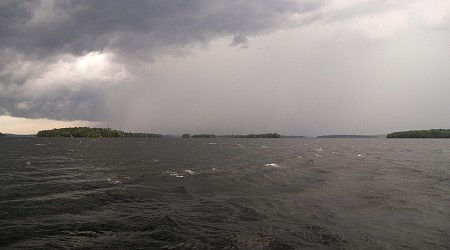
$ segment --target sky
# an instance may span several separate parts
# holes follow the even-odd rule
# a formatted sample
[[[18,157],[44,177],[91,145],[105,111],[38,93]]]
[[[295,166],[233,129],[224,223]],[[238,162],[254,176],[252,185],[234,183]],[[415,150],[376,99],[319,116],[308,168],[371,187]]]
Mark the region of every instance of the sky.
[[[171,134],[194,133],[239,134],[275,132],[286,135],[365,134],[381,134],[402,130],[440,128],[450,128],[450,1],[446,0],[170,0],[123,1],[115,0],[39,0],[7,1],[0,1],[0,132],[9,133],[31,134],[43,129],[76,126],[109,127],[126,131]]]

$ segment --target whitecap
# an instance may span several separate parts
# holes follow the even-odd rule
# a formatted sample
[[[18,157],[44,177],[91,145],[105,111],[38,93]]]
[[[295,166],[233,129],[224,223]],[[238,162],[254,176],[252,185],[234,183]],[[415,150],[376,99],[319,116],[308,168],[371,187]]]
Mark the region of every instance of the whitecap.
[[[171,171],[165,171],[165,173],[171,176],[173,176],[179,178],[183,178],[186,176],[182,175],[178,174],[178,173]]]
[[[317,148],[319,149],[315,149],[315,151],[321,152],[325,151],[321,148]]]
[[[315,154],[315,156],[320,158],[323,157],[323,156],[319,154]]]
[[[122,184],[122,182],[117,178],[108,178],[107,180],[110,184],[114,184],[114,185],[118,184]]]
[[[262,146],[262,148],[269,148],[269,146]]]
[[[207,144],[211,145],[216,145],[218,143],[216,143],[215,143],[212,142]]]
[[[364,158],[364,155],[360,154],[356,155],[359,157]]]
[[[269,164],[265,164],[265,166],[270,167],[274,167],[278,168],[281,166],[275,163],[267,163]]]
[[[195,175],[196,173],[194,171],[187,169],[183,171],[192,175]]]

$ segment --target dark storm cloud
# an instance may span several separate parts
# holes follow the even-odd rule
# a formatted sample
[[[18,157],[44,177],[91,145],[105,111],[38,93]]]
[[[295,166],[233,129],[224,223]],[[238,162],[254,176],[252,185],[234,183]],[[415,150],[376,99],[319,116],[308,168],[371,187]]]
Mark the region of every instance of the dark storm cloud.
[[[65,87],[61,87],[47,93],[41,95],[36,98],[30,98],[21,96],[20,94],[16,95],[2,96],[0,103],[4,110],[3,109],[4,114],[17,117],[24,117],[36,119],[43,118],[58,120],[64,120],[68,121],[75,120],[81,120],[100,121],[106,118],[104,113],[105,107],[103,102],[104,94],[104,90],[90,86],[92,87],[75,90]]]
[[[108,49],[133,55],[145,53],[150,55],[162,47],[175,46],[184,46],[193,42],[206,43],[213,38],[223,35],[247,36],[271,31],[286,25],[286,15],[311,11],[318,7],[318,3],[288,0],[270,1],[255,1],[243,0],[221,1],[215,0],[141,1],[88,0],[84,1],[57,1],[53,4],[38,3],[37,1],[26,2],[20,1],[9,1],[2,4],[2,22],[0,30],[0,45],[2,49],[9,48],[28,55],[43,57],[59,53],[82,54],[91,51]]]
[[[234,37],[232,43],[231,42],[230,46],[241,46],[243,48],[247,48],[248,46],[248,38],[246,36],[240,35],[238,35]]]
[[[295,13],[305,13],[317,9],[322,1],[268,0],[203,0],[141,1],[104,0],[14,1],[0,2],[0,115],[8,115],[32,118],[48,118],[66,120],[99,120],[104,118],[104,101],[111,87],[102,85],[94,81],[90,84],[83,84],[83,88],[73,88],[73,81],[59,83],[57,87],[46,88],[45,93],[30,95],[25,92],[33,92],[41,88],[35,83],[44,81],[37,81],[64,55],[82,56],[94,51],[113,53],[115,59],[126,66],[134,61],[150,62],[157,54],[176,54],[192,44],[206,44],[213,39],[225,36],[234,37],[230,45],[246,47],[248,43],[247,37],[269,33],[275,30],[291,26],[288,18]]]

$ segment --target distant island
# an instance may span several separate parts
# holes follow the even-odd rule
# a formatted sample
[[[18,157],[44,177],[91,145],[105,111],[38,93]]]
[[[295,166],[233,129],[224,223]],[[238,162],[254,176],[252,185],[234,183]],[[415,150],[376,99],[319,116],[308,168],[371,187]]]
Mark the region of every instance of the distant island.
[[[148,133],[136,133],[128,132],[124,132],[124,137],[139,137],[143,138],[141,137],[150,138],[161,138],[164,136],[160,134]]]
[[[450,129],[432,129],[428,130],[416,130],[404,131],[394,132],[387,135],[387,138],[450,138]]]
[[[6,136],[0,132],[0,137]]]
[[[277,133],[267,133],[263,134],[258,134],[238,135],[219,135],[217,136],[213,134],[195,134],[197,135],[184,134],[183,133],[182,138],[281,138],[281,135]]]
[[[315,137],[317,138],[383,138],[386,136],[382,135],[324,135],[320,136]]]
[[[213,134],[200,134],[196,135],[193,135],[192,138],[215,138],[217,137]],[[182,137],[185,138],[187,137]]]
[[[277,133],[266,133],[264,134],[257,134],[239,135],[231,135],[227,137],[229,138],[281,138],[281,135]]]
[[[101,128],[79,127],[72,127],[70,128],[64,128],[48,130],[42,130],[37,133],[37,137],[82,137],[95,138],[104,137],[108,138],[115,137],[145,137],[158,138],[163,136],[159,134],[136,133],[124,132],[119,130],[115,130],[108,128]]]

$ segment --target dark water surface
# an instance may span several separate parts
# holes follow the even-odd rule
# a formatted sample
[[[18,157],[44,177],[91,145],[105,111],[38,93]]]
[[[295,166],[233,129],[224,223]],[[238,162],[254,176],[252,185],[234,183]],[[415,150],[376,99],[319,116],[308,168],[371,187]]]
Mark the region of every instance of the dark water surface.
[[[450,249],[450,140],[326,139],[146,139],[0,138],[0,248],[11,249],[152,249],[156,248],[171,249]]]

